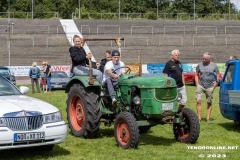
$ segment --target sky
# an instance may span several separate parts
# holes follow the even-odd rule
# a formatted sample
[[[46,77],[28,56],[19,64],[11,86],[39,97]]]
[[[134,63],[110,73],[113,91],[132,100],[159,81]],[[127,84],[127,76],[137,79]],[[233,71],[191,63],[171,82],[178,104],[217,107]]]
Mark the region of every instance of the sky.
[[[233,2],[239,11],[240,9],[240,0],[230,0],[232,4]]]

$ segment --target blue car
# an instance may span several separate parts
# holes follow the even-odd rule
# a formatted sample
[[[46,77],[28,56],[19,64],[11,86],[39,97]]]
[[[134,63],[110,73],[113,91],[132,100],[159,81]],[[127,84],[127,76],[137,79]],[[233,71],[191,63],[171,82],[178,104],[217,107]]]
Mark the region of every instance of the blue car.
[[[15,85],[16,85],[16,79],[14,75],[14,74],[11,73],[9,68],[4,66],[0,66],[0,75],[5,77],[6,78]]]
[[[66,72],[62,71],[52,71],[51,74],[51,85],[52,89],[56,90],[59,89],[65,89],[67,84],[68,83],[70,78],[69,77]],[[42,85],[40,82],[40,86],[42,89]]]

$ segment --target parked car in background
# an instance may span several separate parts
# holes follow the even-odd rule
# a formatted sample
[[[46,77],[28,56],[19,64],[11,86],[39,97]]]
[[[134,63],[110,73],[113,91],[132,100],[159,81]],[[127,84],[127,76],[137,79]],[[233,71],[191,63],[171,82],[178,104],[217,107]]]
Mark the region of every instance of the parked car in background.
[[[62,115],[58,109],[52,105],[48,103],[38,99],[30,97],[23,95],[29,93],[29,88],[22,86],[19,91],[15,86],[2,76],[0,76],[0,134],[0,150],[9,149],[31,147],[35,147],[39,150],[51,151],[56,143],[60,143],[65,141],[67,134],[67,129],[66,124],[63,120]]]
[[[191,72],[193,73],[183,73],[184,77],[186,83],[190,83],[195,85],[195,72]]]
[[[52,89],[65,89],[68,82],[70,78],[69,77],[66,72],[62,71],[52,71],[51,74],[51,85]],[[42,84],[40,84],[41,89],[42,88]]]
[[[13,73],[12,74],[9,68],[4,66],[0,66],[0,75],[4,76],[5,77],[15,85],[16,85],[16,79]]]

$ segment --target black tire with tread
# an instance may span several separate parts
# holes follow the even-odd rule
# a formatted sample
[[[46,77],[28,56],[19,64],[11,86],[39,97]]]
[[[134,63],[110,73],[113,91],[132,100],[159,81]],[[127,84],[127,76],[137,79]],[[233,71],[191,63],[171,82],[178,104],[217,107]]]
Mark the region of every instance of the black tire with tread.
[[[67,110],[66,108],[67,114],[67,119],[69,123],[69,127],[71,131],[72,134],[77,137],[91,138],[95,138],[96,137],[99,130],[101,116],[102,114],[100,111],[100,99],[98,94],[94,93],[94,88],[85,88],[79,84],[73,84],[75,85],[71,86],[70,90],[68,93],[68,98],[66,102],[67,104]],[[81,100],[83,104],[84,111],[85,117],[82,128],[79,130],[75,130],[71,122],[70,111],[70,104],[73,97],[78,96]]]
[[[139,141],[140,136],[138,126],[136,122],[136,120],[134,116],[129,112],[122,112],[118,114],[115,120],[114,127],[114,133],[117,144],[119,146],[125,149],[133,148],[137,148]],[[117,131],[120,123],[123,123],[127,125],[127,129],[129,133],[130,137],[127,143],[125,144],[121,143],[120,138],[120,136]]]
[[[199,136],[200,130],[200,126],[199,121],[195,112],[192,110],[188,108],[182,108],[181,111],[183,116],[183,120],[186,124],[184,126],[180,126],[180,124],[173,124],[173,128],[175,139],[180,142],[185,143],[190,143],[192,144],[196,142]]]

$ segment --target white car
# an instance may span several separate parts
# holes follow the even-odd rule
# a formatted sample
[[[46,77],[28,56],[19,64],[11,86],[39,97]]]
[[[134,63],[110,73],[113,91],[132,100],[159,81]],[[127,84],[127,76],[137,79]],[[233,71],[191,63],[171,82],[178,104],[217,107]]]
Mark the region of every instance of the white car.
[[[39,147],[38,150],[51,151],[56,143],[60,143],[65,141],[67,134],[67,128],[66,124],[63,120],[62,115],[58,109],[52,105],[48,103],[38,99],[30,97],[23,95],[29,93],[29,88],[22,86],[19,91],[12,83],[2,76],[0,76],[0,150],[7,149],[19,148],[30,147]]]

